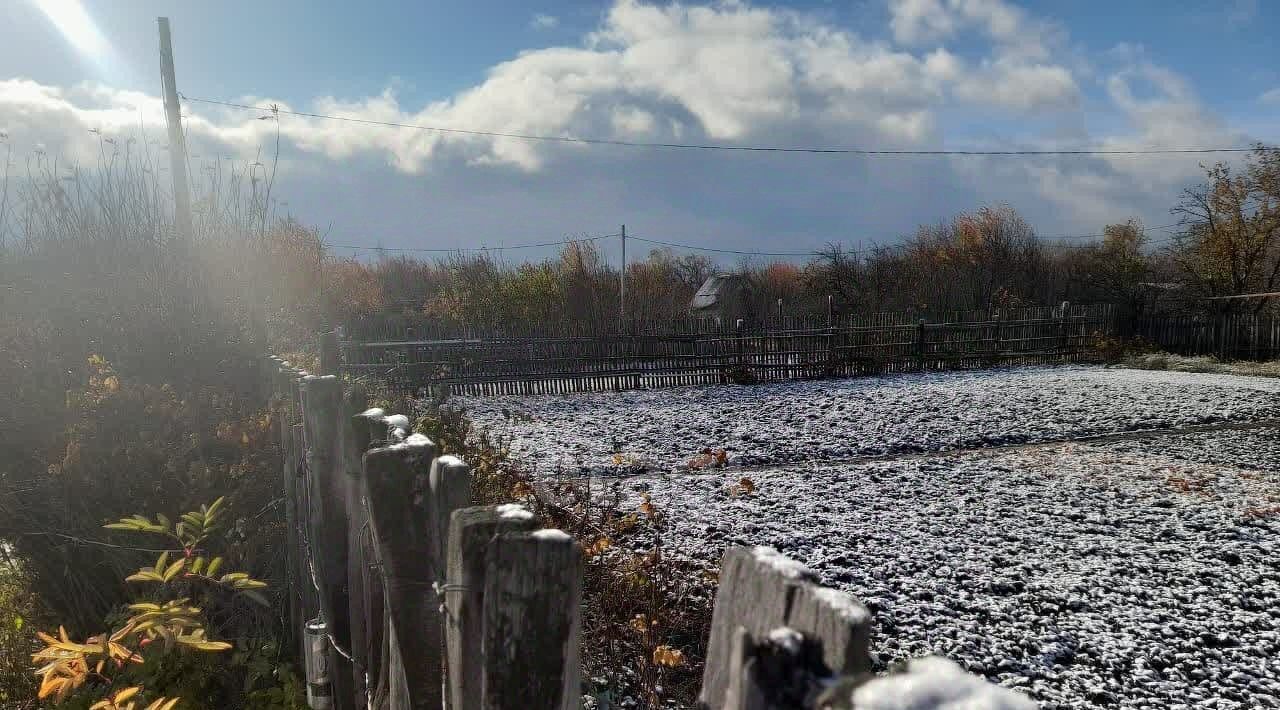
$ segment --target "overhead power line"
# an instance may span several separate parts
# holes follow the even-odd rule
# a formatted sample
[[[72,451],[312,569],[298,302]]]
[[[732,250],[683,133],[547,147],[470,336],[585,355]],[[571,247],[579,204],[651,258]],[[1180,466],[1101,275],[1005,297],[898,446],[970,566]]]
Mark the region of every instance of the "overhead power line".
[[[361,245],[325,243],[325,248],[337,248],[371,252],[430,253],[490,252],[563,246],[573,243],[592,242],[619,237],[620,232],[576,238],[501,246],[434,248],[384,247]],[[820,250],[796,251],[770,251],[709,247],[637,236],[629,234],[629,239],[644,243],[694,251],[749,256],[806,257],[819,256],[827,252]],[[862,254],[882,250],[907,248],[912,245],[906,243],[895,244],[843,251],[844,254]],[[1077,235],[1057,235],[1036,237],[1042,242],[1080,238],[1102,237],[1106,234],[1081,234]],[[1162,244],[1177,239],[1177,234],[1159,239],[1147,240],[1146,245]],[[1099,245],[1095,244],[1048,244],[1060,248],[1087,248]],[[1153,230],[1166,230],[1183,225],[1172,224],[1147,228]]]
[[[420,248],[399,248],[341,244],[325,244],[326,247],[374,251],[428,253],[486,252],[562,246],[573,243],[590,242],[620,236],[615,232],[614,234],[599,235],[536,243],[528,243],[505,246],[486,247]]]
[[[628,238],[636,241],[694,251],[750,256],[786,256],[805,257],[820,256],[830,252],[821,250],[799,251],[763,251],[707,247],[635,236],[629,234]],[[869,253],[880,250],[904,249],[913,245],[907,243],[896,244],[842,251],[843,254],[850,255]],[[1051,237],[1045,236],[1037,237],[1038,241],[1045,242],[1051,240],[1105,236],[1103,233],[1093,235],[1060,235]],[[1097,246],[1101,243],[1081,244],[1051,244],[1046,245],[1061,248],[1088,248]],[[1145,245],[1150,245],[1166,243],[1176,238],[1175,236],[1145,241]],[[1163,229],[1179,226],[1175,224],[1149,228],[1152,229]]]
[[[1156,147],[1133,149],[977,150],[919,150],[831,147],[799,147],[629,141],[624,140],[531,134],[422,125],[281,109],[277,105],[261,106],[193,97],[182,94],[183,101],[202,103],[258,112],[263,112],[381,127],[400,128],[443,133],[547,142],[646,148],[772,153],[839,154],[870,156],[1072,156],[1113,155],[1118,156],[1184,154],[1241,153],[1254,151],[1256,147]]]

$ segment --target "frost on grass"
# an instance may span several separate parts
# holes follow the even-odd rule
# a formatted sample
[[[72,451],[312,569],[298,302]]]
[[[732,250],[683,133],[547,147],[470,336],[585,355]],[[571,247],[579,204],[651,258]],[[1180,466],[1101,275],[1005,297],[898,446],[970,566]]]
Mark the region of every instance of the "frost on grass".
[[[1034,710],[1038,706],[1025,696],[964,672],[956,663],[938,657],[925,657],[908,661],[905,671],[872,680],[853,690],[852,706],[860,710]]]
[[[543,476],[592,474],[602,476],[632,475],[648,471],[684,471],[706,451],[723,451],[726,466],[781,464],[1061,441],[1091,436],[1280,417],[1280,379],[1080,366],[976,372],[924,373],[813,382],[786,382],[744,387],[690,387],[659,390],[520,397],[481,397],[465,399],[468,414],[478,429],[501,437],[514,458]],[[503,411],[521,411],[521,417],[503,417]]]

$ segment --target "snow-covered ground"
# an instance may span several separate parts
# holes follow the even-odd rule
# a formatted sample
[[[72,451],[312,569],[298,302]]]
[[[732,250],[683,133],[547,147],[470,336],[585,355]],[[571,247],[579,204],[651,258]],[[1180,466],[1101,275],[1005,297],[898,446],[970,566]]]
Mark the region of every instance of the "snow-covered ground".
[[[544,473],[593,474],[638,470],[680,470],[703,449],[725,449],[730,465],[827,461],[873,455],[960,449],[1023,442],[1053,441],[1100,434],[1280,417],[1280,379],[1087,367],[1068,367],[922,374],[747,386],[708,386],[614,393],[468,398],[461,401],[473,420],[489,431],[504,436],[514,453]]]
[[[480,426],[510,436],[514,452],[544,473],[611,470],[613,453],[644,456],[651,471],[608,480],[633,498],[647,491],[668,522],[671,551],[713,566],[728,545],[771,545],[808,565],[828,584],[860,597],[875,612],[875,650],[881,664],[928,654],[942,655],[1005,686],[1022,689],[1046,707],[1280,707],[1280,429],[1225,429],[1117,440],[1000,448],[990,446],[1218,422],[1244,422],[1280,416],[1280,381],[1223,376],[1078,367],[890,377],[749,387],[699,388],[615,394],[471,400],[470,412]],[[727,447],[730,469],[675,474],[703,447]],[[946,451],[843,464],[831,460],[870,454]],[[743,470],[734,463],[770,464]]]

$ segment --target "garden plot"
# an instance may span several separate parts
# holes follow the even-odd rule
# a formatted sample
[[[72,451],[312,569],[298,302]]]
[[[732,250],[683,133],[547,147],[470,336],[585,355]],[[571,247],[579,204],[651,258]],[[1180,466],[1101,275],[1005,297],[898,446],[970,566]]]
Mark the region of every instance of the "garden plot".
[[[728,465],[761,465],[976,448],[1018,443],[1057,441],[1098,435],[1280,417],[1280,379],[1083,367],[1067,367],[925,374],[746,386],[691,387],[645,391],[521,397],[480,397],[461,400],[474,422],[509,445],[514,456],[543,474],[607,474],[680,470],[706,450],[723,450]]]
[[[1280,487],[1277,468],[1230,464],[1234,452],[1280,451],[1280,432],[1229,431],[1177,436],[1177,454],[1168,455],[1127,442],[1073,444],[840,465],[796,465],[751,472],[747,486],[734,471],[615,481],[636,503],[645,492],[667,520],[670,552],[711,565],[731,545],[771,545],[808,565],[827,583],[861,598],[874,613],[877,666],[926,654],[940,654],[1005,686],[1023,689],[1046,707],[1178,707],[1216,699],[1218,708],[1280,707]]]
[[[1266,427],[1156,434],[1130,439],[1079,442],[1084,437],[1280,418],[1280,381],[1213,375],[1073,367],[903,376],[746,387],[705,387],[611,394],[469,400],[466,404],[476,425],[506,439],[516,457],[542,475],[594,473],[636,507],[647,493],[666,521],[668,553],[713,566],[729,545],[771,545],[808,565],[827,583],[863,599],[874,613],[877,667],[924,654],[941,654],[1003,685],[1025,691],[1046,707],[1280,707],[1280,455],[1280,430]],[[687,462],[704,449],[725,448],[728,468],[687,472]]]

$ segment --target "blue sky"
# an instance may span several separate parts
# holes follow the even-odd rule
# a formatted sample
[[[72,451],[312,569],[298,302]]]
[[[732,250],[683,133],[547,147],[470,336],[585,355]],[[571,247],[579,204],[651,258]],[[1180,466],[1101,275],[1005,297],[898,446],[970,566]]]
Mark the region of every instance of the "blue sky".
[[[1280,26],[1280,4],[1265,2],[1013,2],[1009,0],[872,0],[781,3],[514,2],[217,2],[10,0],[0,7],[0,127],[19,156],[38,147],[78,158],[90,155],[90,128],[109,134],[159,129],[155,16],[173,18],[179,89],[190,96],[287,105],[291,108],[402,122],[484,130],[657,141],[913,148],[1180,147],[1280,142],[1280,54],[1272,40]],[[1135,217],[1163,226],[1180,189],[1197,178],[1197,158],[878,159],[820,156],[763,156],[555,146],[431,135],[286,117],[279,189],[289,211],[329,230],[334,242],[393,247],[490,246],[612,230],[620,223],[654,238],[731,248],[810,249],[831,242],[891,242],[914,228],[984,204],[1008,201],[1047,235],[1097,232],[1105,222]],[[245,160],[274,139],[274,129],[241,112],[190,104],[188,130],[193,150]]]

